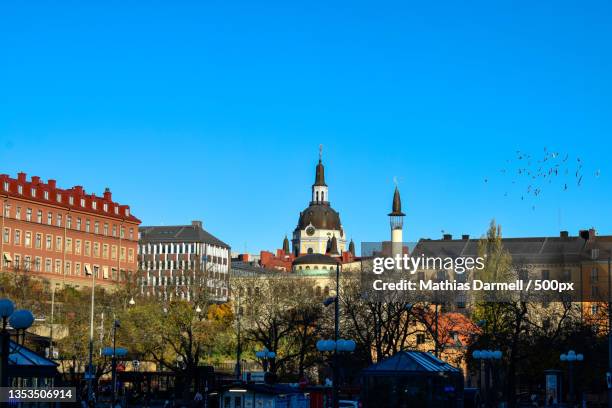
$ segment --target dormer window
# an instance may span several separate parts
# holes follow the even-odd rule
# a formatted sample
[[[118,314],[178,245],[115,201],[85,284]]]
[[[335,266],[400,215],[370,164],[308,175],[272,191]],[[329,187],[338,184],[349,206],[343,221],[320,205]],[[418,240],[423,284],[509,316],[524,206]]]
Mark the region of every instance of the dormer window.
[[[125,216],[129,216],[129,210],[127,207],[125,210]]]
[[[21,194],[23,193],[23,187],[20,185],[18,185],[18,193]]]
[[[95,209],[93,210],[97,209],[97,203],[96,201],[92,201],[92,209]]]
[[[119,212],[119,208],[120,207],[116,206],[114,208],[115,215],[116,213],[118,216]]]
[[[4,183],[4,190],[7,191],[9,190],[9,184],[6,180]]]
[[[104,212],[108,212],[108,204],[106,203],[104,203],[103,208]]]
[[[83,207],[85,207],[85,199],[83,198],[81,198],[80,202],[80,206]]]
[[[74,198],[73,196],[69,196],[69,203],[70,205],[74,205]]]
[[[32,197],[36,197],[36,188],[32,188],[31,191],[31,193]]]
[[[49,193],[48,191],[44,191],[44,199],[47,200],[49,199]]]
[[[61,203],[62,201],[62,196],[61,194],[57,194],[56,198],[57,202]]]

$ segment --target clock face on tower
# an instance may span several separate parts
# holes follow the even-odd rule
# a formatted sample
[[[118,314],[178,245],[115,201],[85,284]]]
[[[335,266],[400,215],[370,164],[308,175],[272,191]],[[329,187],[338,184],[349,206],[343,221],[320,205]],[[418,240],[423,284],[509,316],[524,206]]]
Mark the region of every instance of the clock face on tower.
[[[310,236],[314,235],[315,231],[314,227],[310,226],[306,229],[306,233],[309,237]]]

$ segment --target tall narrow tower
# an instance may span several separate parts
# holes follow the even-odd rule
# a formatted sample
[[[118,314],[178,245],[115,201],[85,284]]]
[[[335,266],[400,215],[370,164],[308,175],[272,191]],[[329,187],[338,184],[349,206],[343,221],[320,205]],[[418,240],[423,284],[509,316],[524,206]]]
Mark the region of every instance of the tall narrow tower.
[[[322,144],[319,147],[319,159],[318,163],[316,167],[315,182],[312,186],[312,203],[316,204],[320,204],[324,205],[329,203],[328,188],[325,182],[324,167],[322,163]]]
[[[401,209],[401,200],[399,191],[396,185],[394,193],[392,205],[392,212],[387,215],[390,217],[391,237],[391,241],[392,255],[394,256],[398,254],[402,256],[403,248],[403,220],[405,215]]]

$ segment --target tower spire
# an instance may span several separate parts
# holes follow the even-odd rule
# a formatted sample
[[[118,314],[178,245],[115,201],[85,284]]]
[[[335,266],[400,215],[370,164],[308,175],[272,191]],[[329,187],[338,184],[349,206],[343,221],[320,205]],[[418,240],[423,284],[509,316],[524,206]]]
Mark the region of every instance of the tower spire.
[[[319,160],[316,166],[315,177],[315,181],[312,187],[312,202],[317,204],[321,204],[325,205],[329,203],[328,190],[327,184],[325,182],[324,166],[322,163],[322,150],[323,146],[319,144]]]

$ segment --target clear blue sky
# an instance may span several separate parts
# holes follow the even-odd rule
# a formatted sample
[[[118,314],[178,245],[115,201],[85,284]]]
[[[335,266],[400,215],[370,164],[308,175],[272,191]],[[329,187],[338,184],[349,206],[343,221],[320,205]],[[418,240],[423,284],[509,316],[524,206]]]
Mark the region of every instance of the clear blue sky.
[[[40,2],[4,2],[0,8],[0,171],[14,175],[19,170],[57,180],[64,187],[80,184],[99,194],[109,185],[118,201],[128,203],[145,224],[175,224],[201,218],[207,229],[239,250],[275,249],[296,225],[298,213],[308,204],[318,146],[322,142],[332,205],[340,211],[347,234],[358,242],[388,239],[388,220],[394,176],[398,176],[406,214],[405,239],[440,236],[441,231],[481,235],[492,217],[501,223],[507,236],[545,235],[592,226],[605,233],[612,233],[612,165],[610,160],[612,124],[612,5],[606,1],[578,2],[553,1],[537,2],[483,1],[461,2],[254,1]],[[527,185],[499,172],[509,158],[515,163],[517,149],[541,156],[544,148],[583,159],[584,181],[564,191],[558,186],[521,200]]]

